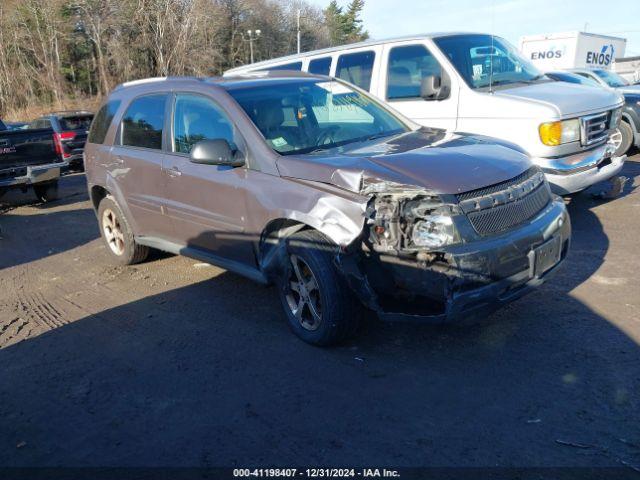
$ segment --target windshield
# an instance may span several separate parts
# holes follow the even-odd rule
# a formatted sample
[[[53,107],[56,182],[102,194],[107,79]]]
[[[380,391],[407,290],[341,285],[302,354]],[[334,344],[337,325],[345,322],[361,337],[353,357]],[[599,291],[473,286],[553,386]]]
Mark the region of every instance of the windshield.
[[[397,118],[370,97],[362,94],[340,82],[315,79],[297,80],[260,85],[253,85],[247,88],[230,88],[229,93],[240,105],[249,116],[260,131],[271,148],[282,155],[301,154],[333,148],[357,142],[406,132],[410,129]]]
[[[437,38],[433,40],[449,59],[468,85],[472,88],[479,89],[491,86],[497,86],[546,81],[544,75],[520,55],[516,49],[503,39],[489,35],[458,35]]]
[[[611,87],[615,88],[620,87],[627,86],[630,84],[622,77],[614,72],[603,70],[594,70],[595,74],[602,79]]]

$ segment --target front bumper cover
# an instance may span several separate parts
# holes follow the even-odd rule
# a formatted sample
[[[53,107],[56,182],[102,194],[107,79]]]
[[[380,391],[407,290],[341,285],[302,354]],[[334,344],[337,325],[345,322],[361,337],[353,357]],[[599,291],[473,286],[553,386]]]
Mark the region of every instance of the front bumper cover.
[[[532,158],[533,163],[541,167],[551,185],[552,191],[559,195],[566,195],[579,192],[597,183],[608,180],[621,172],[627,156],[613,157],[614,147],[609,144],[604,144],[593,149],[581,153],[558,158]]]
[[[524,295],[540,285],[556,271],[568,252],[571,233],[570,220],[563,201],[557,197],[532,220],[508,232],[465,244],[450,246],[439,253],[441,259],[430,264],[423,264],[413,259],[403,259],[392,256],[359,257],[355,254],[338,256],[337,262],[350,286],[365,305],[378,313],[381,319],[441,323],[460,321],[481,317]],[[535,274],[533,249],[556,237],[561,245],[560,261],[540,275]]]

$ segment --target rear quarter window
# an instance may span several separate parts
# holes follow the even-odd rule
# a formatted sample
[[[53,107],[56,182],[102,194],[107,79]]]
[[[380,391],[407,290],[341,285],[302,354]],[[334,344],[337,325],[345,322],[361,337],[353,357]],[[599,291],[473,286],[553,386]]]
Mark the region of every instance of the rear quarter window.
[[[102,106],[94,118],[90,128],[87,141],[90,143],[100,144],[104,143],[105,138],[110,125],[112,122],[116,112],[122,101],[112,100]]]
[[[75,116],[63,117],[59,119],[60,126],[63,131],[80,130],[88,130],[91,124],[93,116],[91,115],[79,115]]]

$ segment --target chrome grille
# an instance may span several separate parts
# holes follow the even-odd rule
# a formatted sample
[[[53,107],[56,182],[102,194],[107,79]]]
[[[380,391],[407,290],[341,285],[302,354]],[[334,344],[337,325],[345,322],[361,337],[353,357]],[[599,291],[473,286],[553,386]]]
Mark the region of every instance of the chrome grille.
[[[603,112],[603,113],[586,116],[580,118],[581,130],[581,139],[582,145],[589,146],[604,141],[608,136],[610,112]]]
[[[551,193],[549,187],[544,178],[544,174],[535,167],[511,180],[489,187],[458,195],[459,205],[478,234],[485,236],[499,233],[516,226],[532,218],[546,206],[551,201]]]

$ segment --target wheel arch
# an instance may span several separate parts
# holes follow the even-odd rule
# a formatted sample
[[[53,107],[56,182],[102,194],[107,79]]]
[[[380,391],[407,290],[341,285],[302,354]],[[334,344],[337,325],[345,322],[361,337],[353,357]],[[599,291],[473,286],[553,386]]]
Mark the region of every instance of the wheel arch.
[[[90,199],[97,215],[100,202],[107,196],[111,196],[118,205],[125,216],[127,221],[133,230],[134,234],[138,235],[138,227],[137,223],[133,217],[130,210],[120,189],[115,181],[109,182],[107,178],[107,185],[101,185],[97,184],[91,185],[89,189]]]
[[[285,260],[286,250],[284,247],[286,244],[285,240],[292,235],[301,231],[311,229],[316,230],[315,228],[306,223],[288,218],[277,218],[271,220],[264,228],[260,236],[258,256],[258,261],[260,268],[270,280],[281,273],[281,267]]]
[[[626,111],[622,111],[622,121],[626,121],[630,126],[632,130],[633,140],[633,145],[640,145],[640,125],[632,115]]]

